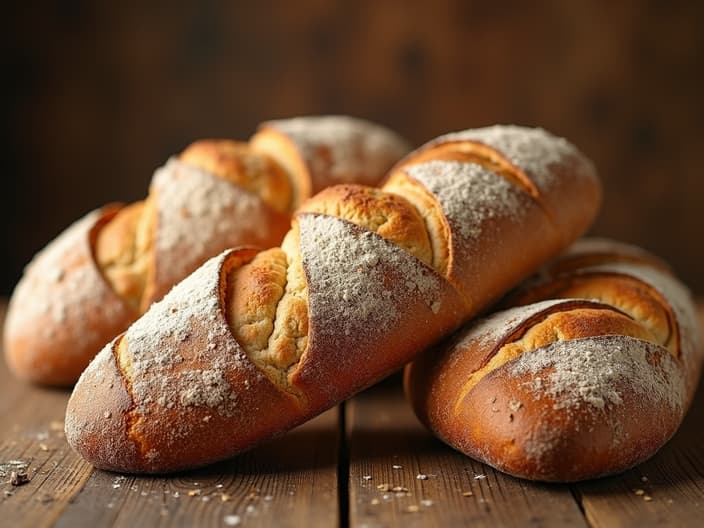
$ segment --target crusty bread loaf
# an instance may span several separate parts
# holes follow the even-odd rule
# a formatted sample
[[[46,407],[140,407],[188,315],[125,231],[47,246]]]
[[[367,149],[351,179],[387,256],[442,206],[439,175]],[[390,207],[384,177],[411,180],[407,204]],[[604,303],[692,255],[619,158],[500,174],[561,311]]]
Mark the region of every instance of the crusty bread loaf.
[[[232,246],[248,245],[266,248],[279,244],[290,224],[290,214],[301,200],[311,196],[311,190],[344,180],[375,184],[408,149],[405,142],[390,130],[362,120],[341,116],[296,118],[263,125],[248,143],[225,140],[198,140],[155,172],[147,199],[116,210],[118,205],[103,213],[91,213],[49,245],[28,267],[11,300],[5,331],[5,352],[12,371],[20,377],[43,384],[72,385],[98,350],[170,289],[209,258]]]
[[[418,417],[438,436],[457,449],[514,476],[545,481],[574,481],[620,472],[652,456],[675,433],[692,399],[702,365],[702,344],[695,308],[686,289],[673,277],[661,260],[637,248],[604,240],[584,240],[548,266],[540,274],[508,298],[513,307],[493,314],[457,333],[450,341],[434,347],[405,369],[405,388]]]
[[[184,280],[125,332],[104,348],[80,378],[67,407],[66,432],[70,444],[96,467],[126,472],[167,472],[202,465],[233,455],[273,435],[285,431],[393,372],[437,339],[457,327],[565,247],[589,226],[599,205],[599,183],[591,163],[570,144],[539,129],[492,127],[467,134],[472,140],[452,142],[460,154],[492,152],[492,161],[477,153],[467,161],[454,159],[450,148],[436,159],[419,160],[427,150],[444,143],[442,138],[414,152],[396,166],[382,190],[348,183],[326,189],[301,205],[281,246],[257,253],[243,249],[227,250]]]

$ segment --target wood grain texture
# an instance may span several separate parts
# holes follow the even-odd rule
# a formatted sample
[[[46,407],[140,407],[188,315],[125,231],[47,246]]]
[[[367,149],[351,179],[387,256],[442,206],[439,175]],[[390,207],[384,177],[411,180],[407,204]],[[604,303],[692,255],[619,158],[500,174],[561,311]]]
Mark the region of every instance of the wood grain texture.
[[[40,389],[15,381],[0,361],[0,525],[17,527],[198,526],[348,526],[352,527],[489,526],[687,526],[700,524],[704,508],[704,453],[702,447],[704,412],[704,392],[700,389],[692,409],[679,432],[653,459],[622,475],[569,486],[535,484],[505,476],[454,451],[432,437],[416,420],[401,394],[397,378],[360,395],[346,404],[344,421],[336,408],[295,430],[231,460],[195,471],[167,477],[134,477],[94,470],[70,450],[63,435],[63,412],[69,392]],[[9,484],[10,471],[26,466],[31,481],[21,487]],[[700,313],[704,326],[704,304],[700,303]],[[6,305],[0,301],[0,322]]]
[[[131,528],[135,526],[224,526],[228,522],[257,527],[281,526],[286,527],[338,524],[337,469],[338,430],[337,409],[333,409],[297,429],[236,458],[198,470],[167,477],[145,477],[125,476],[97,470],[93,472],[79,496],[67,507],[56,526],[61,527],[90,526],[110,526]]]
[[[356,397],[348,403],[347,422],[349,457],[349,494],[350,526],[386,527],[467,526],[585,526],[585,520],[569,489],[564,486],[536,484],[506,476],[453,450],[434,438],[417,420],[403,397],[400,385],[396,383],[372,389]]]
[[[91,467],[69,448],[64,436],[63,429],[64,412],[68,396],[68,391],[37,388],[18,381],[9,373],[3,359],[0,363],[0,494],[0,522],[3,526],[36,527],[52,526],[71,500],[81,489],[91,472]],[[30,480],[26,485],[14,486],[10,483],[11,472],[25,470]],[[4,321],[6,303],[0,300],[0,321]]]

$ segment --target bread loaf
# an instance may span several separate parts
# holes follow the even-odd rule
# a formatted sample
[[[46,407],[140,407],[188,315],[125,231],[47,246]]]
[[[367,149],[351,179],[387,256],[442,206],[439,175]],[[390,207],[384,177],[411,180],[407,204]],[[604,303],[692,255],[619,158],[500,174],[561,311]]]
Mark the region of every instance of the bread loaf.
[[[213,256],[232,246],[248,245],[266,248],[280,243],[290,224],[290,214],[301,201],[329,184],[354,180],[375,185],[393,163],[408,151],[405,142],[391,131],[368,122],[343,116],[297,118],[265,123],[248,143],[225,140],[205,140],[196,142],[155,172],[147,199],[124,207],[115,205],[90,213],[39,253],[27,268],[12,297],[5,328],[5,352],[12,372],[25,379],[49,385],[72,385],[93,356],[109,340],[124,329],[175,284]]]
[[[99,468],[136,473],[168,472],[203,465],[235,454],[308,419],[393,372],[433,342],[487,306],[550,257],[562,250],[593,221],[599,202],[600,188],[592,164],[567,142],[538,129],[492,127],[437,139],[403,159],[391,172],[382,190],[350,184],[329,187],[301,205],[281,246],[258,253],[247,249],[229,250],[212,259],[179,284],[125,332],[105,347],[82,375],[68,403],[66,429],[68,441],[82,456]]]
[[[514,306],[470,325],[442,344],[432,348],[405,369],[405,390],[419,418],[442,439],[460,451],[511,475],[534,480],[570,482],[620,472],[649,458],[675,433],[692,399],[701,371],[702,345],[695,308],[685,287],[677,281],[662,261],[640,249],[610,241],[586,239],[575,246],[507,299]]]

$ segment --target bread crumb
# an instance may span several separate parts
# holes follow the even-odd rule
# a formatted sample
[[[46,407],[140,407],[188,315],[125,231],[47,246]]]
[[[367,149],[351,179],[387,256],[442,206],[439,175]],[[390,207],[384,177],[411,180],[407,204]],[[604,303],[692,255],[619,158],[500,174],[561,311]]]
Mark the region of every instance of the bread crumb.
[[[368,481],[372,480],[372,476],[370,475],[366,475],[362,476],[362,479],[366,481]]]
[[[429,507],[433,505],[435,503],[430,499],[422,499],[420,502],[422,506],[427,507]]]
[[[397,469],[402,469],[402,466],[400,465],[392,465],[392,469],[399,470]]]
[[[418,505],[412,504],[414,505],[409,505],[406,510],[407,512],[411,513],[415,513],[419,512],[420,509]]]
[[[224,520],[225,525],[230,526],[237,526],[241,523],[241,519],[239,515],[233,514],[229,514],[231,515],[226,515],[223,520]]]
[[[25,470],[19,471],[12,471],[10,475],[10,484],[13,486],[21,486],[26,484],[30,482],[30,478]]]
[[[466,491],[461,494],[465,497],[469,497],[473,496],[473,492],[471,491]]]
[[[389,491],[390,487],[389,484],[385,483],[383,484],[381,484],[377,485],[377,489],[384,492]]]
[[[635,489],[634,492],[636,495],[641,496],[645,494],[645,491],[642,489]]]
[[[420,473],[416,476],[417,481],[418,480],[426,480],[428,479],[428,475]]]

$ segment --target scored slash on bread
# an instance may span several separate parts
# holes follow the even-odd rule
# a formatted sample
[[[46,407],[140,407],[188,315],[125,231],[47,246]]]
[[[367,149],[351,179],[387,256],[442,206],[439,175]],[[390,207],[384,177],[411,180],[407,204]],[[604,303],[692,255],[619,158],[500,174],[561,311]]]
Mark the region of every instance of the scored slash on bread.
[[[457,333],[449,342],[434,347],[405,369],[405,389],[418,417],[443,440],[463,452],[512,475],[535,480],[575,481],[623,471],[652,456],[675,432],[693,398],[702,365],[702,345],[695,308],[687,290],[676,280],[662,261],[640,249],[608,240],[583,240],[506,299],[505,304],[514,306],[473,324]]]
[[[242,249],[229,250],[212,259],[176,287],[96,357],[77,384],[67,408],[66,433],[70,444],[95,467],[133,473],[161,473],[203,465],[235,454],[308,419],[395,371],[432,343],[480,311],[572,241],[591,224],[599,204],[600,186],[592,165],[572,145],[541,130],[516,127],[493,127],[472,132],[472,141],[454,141],[434,159],[419,159],[442,142],[435,141],[411,154],[393,169],[381,190],[348,183],[328,189],[303,203],[280,247],[258,252]],[[541,162],[535,161],[531,147],[549,155]]]
[[[91,213],[36,256],[12,295],[5,330],[5,350],[12,372],[27,380],[50,385],[72,385],[97,351],[171,288],[208,259],[231,247],[246,245],[267,248],[280,243],[289,226],[291,213],[300,202],[325,186],[345,180],[376,184],[389,167],[409,150],[404,140],[385,128],[363,120],[342,116],[324,116],[265,122],[248,143],[225,140],[202,140],[194,143],[155,172],[147,199],[130,205],[111,207],[111,214]],[[54,280],[54,274],[90,278],[84,285],[62,284],[62,279]],[[71,264],[57,262],[54,256],[59,250]],[[43,312],[66,315],[61,317],[44,317]]]

